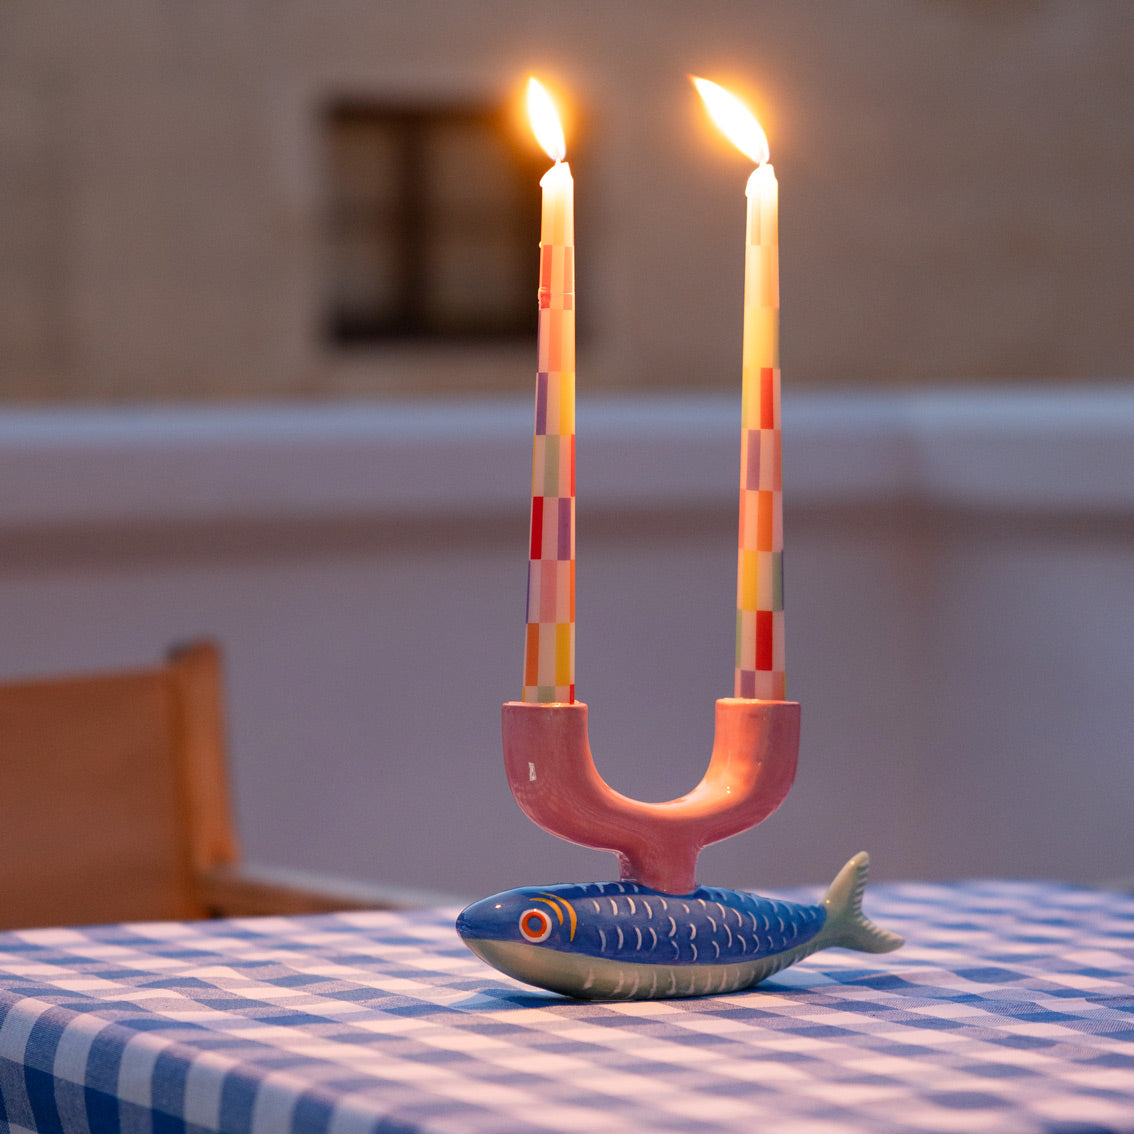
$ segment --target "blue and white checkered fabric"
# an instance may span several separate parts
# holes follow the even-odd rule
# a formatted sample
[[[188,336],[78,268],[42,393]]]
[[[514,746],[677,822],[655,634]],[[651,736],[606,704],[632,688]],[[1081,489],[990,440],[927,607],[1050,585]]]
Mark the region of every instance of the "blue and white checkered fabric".
[[[452,911],[147,924],[0,934],[0,1130],[185,1132],[378,1134],[567,1131],[703,1132],[984,1131],[1134,1131],[1134,897],[1047,884],[878,885],[867,892],[867,913],[908,938],[902,951],[881,956],[825,951],[747,993],[704,999],[610,1004],[576,1003],[514,984],[467,953],[452,930]]]

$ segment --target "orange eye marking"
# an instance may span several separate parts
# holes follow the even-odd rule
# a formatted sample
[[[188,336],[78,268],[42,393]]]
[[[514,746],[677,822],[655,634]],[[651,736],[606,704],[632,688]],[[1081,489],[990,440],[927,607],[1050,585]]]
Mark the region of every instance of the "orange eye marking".
[[[522,936],[528,941],[534,943],[542,942],[550,936],[553,926],[550,915],[543,909],[530,908],[524,911],[519,917],[519,928]]]
[[[532,900],[542,902],[550,906],[555,912],[558,918],[559,924],[562,925],[564,920],[562,910],[557,900],[553,898],[537,897]]]
[[[570,921],[569,941],[573,941],[577,926],[577,915],[571,903],[564,899],[549,896],[547,897],[538,897],[534,900],[544,902],[552,906],[558,915],[560,924],[563,924],[563,917],[562,908],[565,907],[568,913]]]

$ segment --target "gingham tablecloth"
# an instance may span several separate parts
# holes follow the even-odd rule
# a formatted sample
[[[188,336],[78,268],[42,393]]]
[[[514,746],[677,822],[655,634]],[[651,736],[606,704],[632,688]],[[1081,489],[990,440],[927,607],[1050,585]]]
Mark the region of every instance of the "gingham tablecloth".
[[[484,966],[457,941],[449,911],[141,924],[0,934],[0,1131],[253,1131],[257,1134],[570,1131],[707,1132],[966,1131],[1134,1131],[1134,897],[1048,884],[876,885],[867,891],[867,913],[908,938],[902,951],[877,957],[836,950],[820,953],[750,992],[714,998],[618,1004],[581,1004],[521,986]]]

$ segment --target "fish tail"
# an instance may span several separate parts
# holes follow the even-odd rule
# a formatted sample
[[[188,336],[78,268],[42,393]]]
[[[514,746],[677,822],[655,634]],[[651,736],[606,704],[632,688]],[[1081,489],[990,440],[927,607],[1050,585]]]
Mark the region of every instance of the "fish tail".
[[[863,914],[861,906],[869,869],[869,855],[865,852],[859,852],[845,864],[828,888],[823,904],[827,912],[827,920],[824,934],[831,944],[871,953],[880,953],[895,950],[903,944],[903,938],[876,925]]]

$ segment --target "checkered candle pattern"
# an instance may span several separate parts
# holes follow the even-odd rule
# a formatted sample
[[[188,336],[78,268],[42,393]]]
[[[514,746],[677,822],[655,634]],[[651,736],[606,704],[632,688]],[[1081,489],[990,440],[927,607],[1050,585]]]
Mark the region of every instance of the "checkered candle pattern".
[[[574,702],[575,621],[575,314],[572,180],[567,163],[557,163],[540,182],[544,190],[540,253],[539,320],[539,356],[536,392],[525,651],[522,701],[533,703]]]
[[[747,187],[747,225],[743,349],[742,430],[738,548],[735,695],[739,698],[785,700],[781,422],[779,351],[778,190],[772,166],[764,165],[754,172]]]

